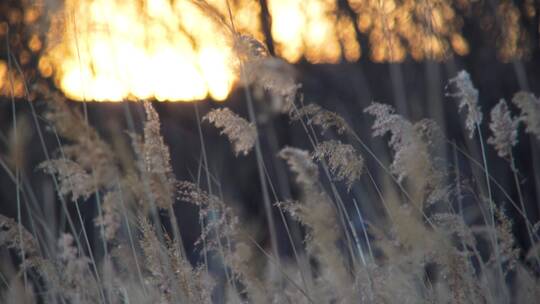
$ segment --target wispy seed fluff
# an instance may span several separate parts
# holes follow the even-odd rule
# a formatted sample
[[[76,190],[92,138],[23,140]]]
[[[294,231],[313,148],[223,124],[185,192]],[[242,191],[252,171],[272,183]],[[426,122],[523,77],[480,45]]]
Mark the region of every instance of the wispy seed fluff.
[[[319,176],[317,164],[313,163],[310,153],[307,151],[292,147],[285,147],[278,154],[282,159],[286,160],[290,168],[293,172],[297,174],[296,181],[300,184],[307,187],[311,187],[316,184],[317,184]]]
[[[494,106],[491,112],[491,121],[489,126],[492,132],[492,136],[488,138],[487,142],[494,146],[499,156],[503,158],[510,156],[512,148],[517,144],[517,140],[519,120],[512,117],[505,100],[501,99],[498,104]]]
[[[345,265],[343,256],[338,245],[341,235],[336,212],[331,200],[320,186],[317,167],[308,151],[290,147],[286,147],[280,151],[279,156],[286,160],[291,171],[297,175],[296,180],[303,190],[304,198],[298,202],[288,200],[277,204],[300,222],[308,229],[305,241],[307,251],[320,265],[320,276],[317,280],[315,289],[328,288],[326,292],[320,294],[333,299],[318,301],[322,303],[351,303],[352,290],[349,283],[352,279]]]
[[[245,60],[252,60],[257,59],[264,58],[269,56],[268,50],[264,44],[253,37],[249,35],[243,34],[235,35],[234,44],[234,50],[238,57]]]
[[[39,256],[40,251],[38,242],[33,235],[20,224],[13,219],[0,214],[0,247],[6,246],[7,248],[14,249],[19,256],[25,255],[27,259],[31,256]]]
[[[399,182],[415,171],[411,166],[416,158],[423,160],[427,159],[424,154],[424,149],[418,147],[421,143],[418,137],[411,122],[396,114],[394,108],[389,105],[374,102],[363,111],[373,116],[375,120],[372,127],[374,137],[383,136],[387,133],[391,134],[389,145],[395,152],[393,162],[391,168],[392,172],[398,176]],[[420,158],[420,153],[422,153]]]
[[[332,173],[338,181],[344,180],[349,190],[350,190],[354,182],[360,178],[364,164],[364,159],[356,151],[353,146],[341,142],[337,140],[329,140],[320,143],[317,145],[313,154],[313,158],[320,161],[324,159],[328,159],[328,164]]]
[[[150,103],[145,101],[143,104],[146,114],[146,120],[144,126],[144,136],[143,149],[145,165],[148,172],[152,173],[170,175],[172,174],[172,169],[170,165],[170,153],[168,148],[164,141],[160,131],[161,125],[158,113],[156,112],[154,108]]]
[[[109,191],[104,195],[103,200],[101,204],[102,209],[102,213],[100,216],[96,217],[94,221],[96,226],[103,227],[104,235],[107,241],[111,241],[115,239],[118,230],[120,229],[122,218],[121,219],[122,214],[118,207],[120,201],[121,203],[123,199],[121,190],[112,190],[114,191]]]
[[[347,123],[342,117],[335,113],[331,111],[325,109],[315,104],[309,104],[300,108],[296,111],[291,113],[291,120],[298,120],[304,117],[308,118],[307,119],[307,123],[319,126],[322,130],[323,135],[328,129],[335,128],[338,134],[342,134],[349,128]]]
[[[261,88],[270,93],[272,97],[272,107],[274,111],[285,113],[291,112],[297,92],[301,85],[296,82],[296,72],[293,66],[281,59],[269,55],[266,46],[255,38],[249,35],[235,35],[234,46],[234,50],[241,62],[240,68],[244,85],[252,85],[256,87]]]
[[[47,110],[44,116],[49,123],[52,131],[60,137],[69,141],[69,144],[63,144],[61,148],[61,157],[58,162],[65,162],[65,158],[77,164],[79,168],[75,169],[75,165],[71,163],[64,164],[61,169],[71,169],[78,170],[80,174],[84,171],[91,179],[85,177],[85,181],[93,183],[90,185],[84,185],[85,188],[93,187],[96,188],[107,188],[111,180],[115,178],[118,174],[118,169],[115,157],[109,145],[102,139],[97,131],[86,123],[81,113],[69,107],[66,102],[65,98],[55,93],[45,93],[47,100]],[[67,176],[73,174],[74,171],[63,173],[59,171],[55,174]],[[80,189],[83,186],[75,185],[71,185]],[[81,177],[84,175],[75,175]]]
[[[521,113],[518,119],[526,124],[526,132],[534,135],[540,140],[540,99],[534,95],[530,93],[524,92],[518,92],[513,96],[512,102],[520,109]]]
[[[275,109],[282,113],[287,113],[291,111],[297,91],[300,86],[295,80],[296,78],[296,72],[292,66],[286,62],[278,58],[272,57],[266,57],[248,60],[244,64],[244,81],[249,84],[262,88],[268,92],[273,96],[281,100],[281,105]]]
[[[513,270],[518,263],[520,253],[520,249],[516,248],[516,243],[512,229],[513,224],[510,218],[505,214],[505,210],[499,207],[495,209],[495,213],[498,223],[496,226],[496,234],[499,242],[501,258],[503,262],[507,263],[505,271]]]
[[[459,99],[459,111],[461,111],[465,108],[467,109],[466,128],[469,132],[469,138],[473,137],[476,126],[481,123],[483,116],[480,108],[478,105],[478,98],[479,94],[477,89],[474,86],[470,78],[470,74],[463,70],[458,73],[456,77],[450,79],[448,84],[454,86],[456,91],[447,93],[447,96],[453,97]]]
[[[436,165],[435,160],[430,152],[435,146],[435,142],[429,138],[436,130],[435,124],[431,121],[427,120],[423,120],[413,124],[401,116],[395,113],[394,108],[386,104],[374,103],[363,111],[374,116],[375,120],[372,128],[374,137],[379,136],[384,136],[387,132],[391,135],[388,145],[394,152],[392,163],[390,167],[391,172],[397,176],[397,180],[401,182],[406,178],[410,178],[420,194],[426,196],[426,203],[432,203],[442,197],[445,192],[441,182],[444,175],[444,170]]]
[[[40,164],[39,168],[50,174],[56,174],[58,181],[58,192],[62,195],[67,195],[71,194],[71,200],[75,201],[81,197],[85,200],[89,198],[97,190],[97,186],[92,176],[81,167],[78,163],[68,159],[56,159],[46,161]]]
[[[143,154],[138,157],[142,158],[143,164],[141,164],[143,170],[143,176],[147,182],[152,195],[152,199],[159,208],[169,208],[173,202],[172,198],[173,194],[174,180],[175,180],[172,168],[170,164],[170,154],[168,146],[165,143],[160,131],[161,125],[158,114],[150,103],[146,101],[143,103],[146,114],[146,119],[144,125],[144,137],[142,142],[136,147],[136,151],[142,148],[142,151],[137,151]]]
[[[257,136],[257,131],[255,125],[249,122],[227,108],[213,109],[203,117],[203,121],[208,121],[218,128],[222,129],[220,133],[226,135],[231,143],[236,156],[240,154],[246,155],[251,151],[255,144]]]

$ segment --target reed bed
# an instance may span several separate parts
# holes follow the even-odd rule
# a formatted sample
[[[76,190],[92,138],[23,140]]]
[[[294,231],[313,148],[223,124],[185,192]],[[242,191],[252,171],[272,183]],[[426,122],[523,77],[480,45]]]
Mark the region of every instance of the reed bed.
[[[63,96],[40,85],[30,90],[46,103],[45,113],[31,112],[40,137],[46,131],[57,139],[57,148],[50,149],[40,142],[32,149],[42,149],[46,159],[35,170],[48,176],[54,188],[60,221],[52,223],[46,216],[23,219],[21,211],[32,199],[40,211],[47,207],[39,198],[30,198],[32,192],[21,177],[18,150],[24,143],[25,122],[14,119],[10,152],[0,159],[3,173],[9,175],[17,193],[17,219],[0,215],[1,278],[0,287],[1,303],[363,303],[536,303],[540,297],[539,266],[540,258],[540,221],[525,208],[531,204],[523,194],[518,161],[513,152],[524,141],[540,141],[540,99],[529,92],[517,92],[509,102],[502,100],[491,109],[480,108],[479,93],[466,70],[447,81],[447,102],[463,113],[462,124],[468,135],[467,147],[460,147],[430,118],[410,122],[389,104],[375,101],[357,116],[372,123],[372,140],[387,146],[390,156],[388,160],[376,153],[366,142],[345,118],[314,103],[306,102],[292,66],[269,55],[262,44],[251,37],[237,34],[232,26],[231,35],[238,54],[238,72],[245,90],[246,118],[224,105],[197,117],[198,126],[213,126],[230,141],[230,152],[240,159],[253,154],[260,188],[260,204],[266,212],[265,225],[257,231],[219,189],[220,182],[210,168],[204,133],[199,129],[201,148],[199,172],[192,180],[177,180],[171,165],[172,154],[162,134],[161,118],[150,101],[138,102],[144,113],[142,133],[128,128],[121,136],[128,144],[121,150],[89,124],[85,114],[68,105]],[[280,147],[271,163],[262,157],[260,121],[283,117],[302,129],[309,145]],[[185,245],[175,208],[186,203],[197,209],[200,235],[195,244]],[[510,194],[492,173],[486,154],[494,151],[510,170],[516,192]],[[269,169],[283,165],[289,169],[279,182],[293,189],[289,197],[278,197]],[[516,242],[515,222],[526,226],[527,245]],[[96,205],[92,225],[86,224],[83,203]],[[473,174],[461,173],[460,159]],[[264,234],[269,241],[262,245],[258,233]],[[262,100],[271,106],[260,107]]]

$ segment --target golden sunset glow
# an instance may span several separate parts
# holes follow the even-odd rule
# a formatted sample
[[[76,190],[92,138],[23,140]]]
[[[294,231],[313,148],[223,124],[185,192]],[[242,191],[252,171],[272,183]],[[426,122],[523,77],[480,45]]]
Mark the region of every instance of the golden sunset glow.
[[[60,34],[62,38],[58,44],[53,46],[47,56],[47,60],[51,60],[55,73],[55,80],[68,97],[78,100],[119,101],[126,99],[147,99],[154,98],[161,101],[196,100],[209,96],[216,100],[225,100],[235,80],[232,63],[232,54],[223,27],[202,12],[198,7],[187,1],[152,0],[148,1],[120,1],[108,0],[76,1],[70,0],[65,3],[64,13],[56,20],[52,34]]]
[[[349,4],[358,15],[357,24],[360,31],[369,36],[371,55],[371,59],[376,62],[401,62],[408,54],[416,60],[430,59],[441,60],[445,59],[452,51],[460,55],[466,55],[468,51],[468,44],[461,34],[461,27],[463,22],[454,10],[450,1],[442,0],[430,0],[424,1],[406,0],[402,1],[388,0],[349,0]],[[464,2],[463,6],[467,6],[469,2]]]
[[[497,49],[499,59],[504,62],[510,62],[514,60],[518,60],[528,55],[527,52],[528,48],[526,47],[529,42],[528,39],[527,34],[520,26],[520,22],[521,14],[519,9],[515,4],[510,1],[502,1],[498,5],[496,14],[500,24],[500,28],[497,43],[498,48]]]
[[[234,31],[231,24],[226,0],[199,1],[195,0],[149,0],[133,1],[111,0],[66,0],[64,8],[54,15],[48,37],[47,52],[38,60],[38,67],[43,77],[53,77],[56,85],[71,99],[80,100],[112,101],[150,99],[162,101],[193,101],[209,97],[215,100],[225,100],[238,81],[238,59],[233,50],[233,31],[247,34],[264,43],[265,39],[261,27],[261,8],[257,0],[229,1],[234,23]],[[348,0],[348,4],[356,14],[355,18],[340,11],[335,0],[267,0],[271,21],[270,32],[276,54],[292,64],[304,59],[311,63],[336,63],[343,60],[353,62],[363,56],[357,35],[364,35],[368,40],[369,59],[378,62],[402,62],[408,55],[416,60],[432,59],[443,60],[454,53],[463,56],[469,52],[468,43],[461,33],[463,21],[449,0],[414,1],[376,0]],[[30,49],[40,50],[42,42],[37,38],[30,41]],[[469,5],[467,0],[461,6]]]
[[[350,18],[344,16],[338,17],[336,4],[335,0],[315,1],[291,0],[270,0],[269,5],[269,10],[272,17],[272,37],[276,44],[277,53],[290,62],[296,62],[304,56],[310,63],[335,63],[339,61],[342,55],[341,42],[347,60],[356,61],[360,56],[360,49],[354,33],[354,25]]]
[[[24,83],[17,74],[10,70],[7,63],[0,59],[0,96],[18,97],[22,97],[24,94]]]

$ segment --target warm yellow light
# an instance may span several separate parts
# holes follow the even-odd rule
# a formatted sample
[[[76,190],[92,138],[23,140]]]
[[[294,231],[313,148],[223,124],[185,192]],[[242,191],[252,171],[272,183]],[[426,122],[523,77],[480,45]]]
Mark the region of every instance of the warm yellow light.
[[[154,98],[161,101],[186,101],[203,99],[209,96],[217,100],[225,100],[236,79],[234,59],[231,49],[231,42],[224,26],[205,13],[190,1],[151,0],[141,1],[99,0],[68,0],[65,4],[64,12],[52,33],[61,36],[60,43],[53,45],[47,55],[55,69],[55,80],[68,97],[77,100],[116,101],[128,99],[145,99]],[[46,73],[46,64],[43,64]]]
[[[465,40],[461,34],[461,21],[453,9],[450,1],[444,0],[427,0],[423,1],[409,0],[398,1],[390,0],[348,0],[350,6],[359,15],[356,22],[360,31],[369,35],[371,59],[377,62],[400,62],[409,54],[416,60],[431,59],[442,60],[449,56],[452,49],[459,55],[466,55],[469,51]],[[469,2],[465,1],[462,5],[466,6]]]
[[[0,59],[0,96],[17,97],[22,97],[24,94],[24,83],[20,77],[15,73],[9,69],[8,63]]]
[[[39,70],[44,77],[54,76],[55,82],[68,97],[77,100],[115,101],[127,100],[152,99],[163,101],[192,101],[209,97],[215,100],[225,100],[238,81],[238,59],[233,49],[233,28],[242,34],[247,34],[264,43],[265,38],[261,29],[261,8],[258,0],[205,0],[140,0],[136,1],[114,0],[66,0],[62,11],[53,18],[45,54],[39,61]],[[304,59],[312,63],[336,63],[342,60],[355,61],[361,57],[361,49],[357,39],[358,31],[369,39],[369,58],[376,62],[400,62],[409,55],[416,60],[430,59],[443,60],[453,51],[464,56],[469,50],[467,42],[460,33],[462,21],[447,0],[428,0],[420,2],[413,0],[348,0],[350,7],[358,14],[356,21],[339,10],[336,0],[267,0],[271,21],[271,37],[274,43],[276,55],[292,63]],[[512,42],[506,53],[515,53],[516,32],[508,30],[506,35]],[[41,41],[36,37],[29,40],[29,48],[35,52],[42,50]],[[234,23],[234,27],[230,24],[229,5]],[[34,19],[34,13],[29,13],[27,19]],[[513,22],[512,14],[507,19]]]

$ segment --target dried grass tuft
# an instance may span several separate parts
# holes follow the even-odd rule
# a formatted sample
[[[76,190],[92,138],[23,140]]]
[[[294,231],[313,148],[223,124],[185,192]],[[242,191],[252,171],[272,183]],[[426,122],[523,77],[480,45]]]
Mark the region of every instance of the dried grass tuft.
[[[338,181],[345,180],[348,190],[350,190],[354,182],[358,180],[361,176],[364,164],[364,160],[361,155],[358,154],[354,147],[348,144],[344,144],[337,140],[329,140],[320,143],[317,145],[313,154],[313,158],[320,160],[327,159],[330,170]]]
[[[408,177],[415,192],[415,201],[421,201],[425,199],[427,203],[432,203],[444,197],[445,191],[442,182],[446,173],[436,166],[435,160],[431,152],[432,146],[437,143],[433,140],[433,134],[438,134],[434,122],[427,120],[422,120],[414,124],[405,119],[400,115],[396,114],[393,108],[389,105],[378,103],[373,103],[363,111],[373,116],[375,120],[372,126],[373,136],[383,136],[389,132],[391,137],[388,144],[394,153],[392,163],[390,167],[391,172],[397,176],[398,183]]]
[[[346,131],[350,129],[347,123],[342,117],[335,113],[328,110],[324,109],[319,106],[315,104],[309,104],[300,108],[296,111],[291,112],[291,121],[299,120],[303,118],[307,118],[307,123],[312,124],[318,126],[322,129],[321,133],[323,134],[330,129],[334,128],[338,134],[342,134]]]
[[[296,180],[299,184],[307,187],[311,187],[317,183],[319,176],[318,169],[317,165],[313,162],[309,152],[307,151],[292,147],[285,147],[280,151],[278,155],[282,158],[286,160],[291,170],[297,175]]]
[[[170,155],[168,146],[165,144],[160,130],[161,126],[158,114],[150,103],[146,101],[143,103],[146,114],[146,118],[144,126],[144,136],[142,140],[132,136],[135,151],[139,154],[138,157],[142,163],[140,166],[142,183],[148,187],[151,195],[151,199],[158,208],[169,209],[173,203],[175,179],[170,162]]]
[[[115,178],[119,175],[116,161],[112,150],[106,142],[102,140],[97,131],[86,123],[81,113],[67,106],[65,98],[52,94],[47,104],[48,108],[45,118],[51,123],[52,131],[71,143],[63,144],[59,152],[59,159],[69,159],[76,163],[83,169],[91,175],[96,188],[107,188]]]
[[[503,158],[509,158],[512,152],[512,147],[516,145],[517,141],[519,120],[512,117],[507,105],[506,101],[501,99],[497,105],[492,108],[491,117],[490,128],[492,132],[492,136],[488,138],[487,142],[494,146],[499,156]]]
[[[481,124],[483,117],[481,110],[478,104],[478,98],[479,94],[477,89],[474,86],[471,80],[468,72],[463,70],[458,73],[456,77],[450,79],[448,84],[454,86],[456,90],[446,95],[452,97],[459,99],[459,111],[466,109],[467,113],[466,122],[466,128],[469,132],[469,137],[472,138],[474,134],[477,125]]]
[[[540,140],[540,99],[531,93],[523,92],[518,92],[513,97],[512,101],[521,111],[519,118],[520,121],[525,123],[526,127],[526,132],[534,135]]]
[[[88,199],[97,189],[97,186],[92,176],[87,172],[77,163],[68,159],[58,159],[54,160],[46,161],[39,165],[39,168],[44,170],[47,173],[56,175],[58,179],[59,187],[58,191],[60,195],[69,195],[71,192],[71,201],[77,201],[80,197],[84,200]]]
[[[518,263],[520,251],[516,246],[514,236],[512,232],[512,221],[506,215],[504,209],[500,208],[496,208],[495,213],[498,223],[496,226],[496,235],[497,235],[501,261],[500,262],[506,264],[505,270],[508,271],[514,270]],[[492,260],[493,263],[497,263],[500,261]],[[497,257],[493,256],[492,259]]]
[[[256,126],[238,115],[227,108],[222,108],[220,109],[215,109],[211,111],[203,117],[203,121],[208,121],[213,124],[218,128],[222,129],[221,133],[226,135],[233,146],[234,151],[237,157],[240,153],[246,155],[252,150],[255,145],[257,136],[257,131]]]

